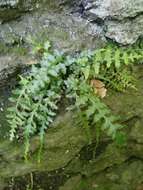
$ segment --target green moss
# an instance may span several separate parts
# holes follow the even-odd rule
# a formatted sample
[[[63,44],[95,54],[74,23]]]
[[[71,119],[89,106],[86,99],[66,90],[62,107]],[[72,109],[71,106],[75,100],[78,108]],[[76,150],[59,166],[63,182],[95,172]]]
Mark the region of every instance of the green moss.
[[[4,43],[0,43],[0,54],[8,52],[9,49]]]
[[[25,47],[17,47],[19,46],[15,47],[14,46],[13,50],[11,50],[12,53],[23,56],[24,54],[25,56],[28,52],[28,49]]]

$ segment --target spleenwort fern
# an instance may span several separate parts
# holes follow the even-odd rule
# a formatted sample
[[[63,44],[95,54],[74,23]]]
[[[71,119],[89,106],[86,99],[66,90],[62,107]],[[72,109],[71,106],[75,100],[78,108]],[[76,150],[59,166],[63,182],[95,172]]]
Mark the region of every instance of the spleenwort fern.
[[[34,134],[39,134],[41,145],[43,144],[45,131],[53,121],[56,115],[58,108],[58,103],[61,99],[63,93],[68,98],[75,102],[73,107],[79,114],[81,111],[81,122],[87,131],[89,126],[101,126],[101,130],[107,133],[112,139],[116,139],[118,137],[117,133],[123,126],[117,123],[117,118],[112,115],[109,109],[101,100],[101,98],[96,95],[94,90],[90,83],[91,79],[99,79],[103,81],[108,85],[113,87],[119,91],[128,87],[132,87],[132,78],[124,69],[124,67],[137,62],[143,59],[143,54],[142,49],[114,47],[108,46],[99,50],[83,52],[75,58],[70,57],[56,51],[50,53],[49,49],[50,47],[49,41],[45,43],[43,57],[39,64],[33,66],[28,77],[21,77],[19,84],[19,88],[13,91],[13,95],[10,99],[13,105],[9,110],[8,119],[11,127],[10,134],[10,139],[19,138],[21,134],[25,139],[25,157],[28,153],[30,144],[30,139]]]
[[[86,130],[88,137],[90,137],[88,126],[95,126],[100,125],[101,127],[101,131],[102,131],[106,132],[108,136],[112,137],[112,139],[116,139],[116,137],[117,131],[123,128],[123,126],[117,123],[117,117],[113,116],[111,112],[107,106],[102,102],[100,98],[96,96],[92,88],[89,84],[84,81],[83,76],[78,79],[79,80],[75,79],[74,75],[70,76],[66,82],[65,81],[67,88],[67,98],[70,98],[75,99],[75,105],[71,108],[79,112],[77,119]],[[81,114],[79,113],[82,112]]]
[[[31,71],[30,76],[26,77],[25,78],[21,77],[20,85],[20,89],[13,91],[13,97],[9,99],[12,103],[16,103],[16,105],[8,109],[9,113],[8,118],[9,118],[9,122],[11,126],[10,135],[10,139],[12,140],[19,135],[18,131],[22,131],[23,135],[25,139],[25,155],[27,155],[29,148],[29,143],[30,137],[37,133],[39,134],[41,143],[42,145],[45,131],[50,125],[53,121],[56,114],[56,110],[58,109],[57,104],[61,97],[62,88],[63,84],[62,75],[64,75],[66,71],[66,65],[61,62],[65,59],[62,54],[55,53],[54,55],[50,54],[46,54],[41,62],[38,66],[33,66]]]
[[[143,53],[142,49],[136,48],[124,48],[113,46],[115,47],[108,46],[107,47],[91,52],[85,52],[81,54],[77,61],[76,70],[80,70],[81,73],[84,74],[84,79],[86,80],[95,78],[103,80],[107,85],[112,87],[116,90],[122,91],[127,88],[131,87],[135,88],[133,83],[134,79],[127,70],[126,67],[127,67],[143,60]]]
[[[79,60],[78,58],[79,68],[80,66],[84,68],[83,70],[86,76],[86,74],[86,73],[91,74],[93,74],[93,76],[97,75],[105,71],[106,70],[111,68],[117,70],[121,67],[123,67],[126,65],[131,65],[143,59],[143,53],[142,49],[131,49],[133,48],[128,49],[117,47],[116,46],[111,48],[112,47],[108,46],[107,47],[102,49],[96,50],[92,52],[85,52],[81,54]],[[84,77],[86,78],[88,77]]]

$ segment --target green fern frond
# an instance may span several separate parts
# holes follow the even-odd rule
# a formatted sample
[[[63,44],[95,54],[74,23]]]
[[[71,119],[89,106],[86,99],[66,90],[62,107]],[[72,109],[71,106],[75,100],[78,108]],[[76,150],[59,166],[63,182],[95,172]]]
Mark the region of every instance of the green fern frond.
[[[61,97],[62,87],[64,82],[61,78],[63,74],[63,70],[66,71],[66,67],[61,62],[57,62],[57,60],[62,61],[64,56],[60,55],[58,57],[56,53],[53,57],[53,55],[48,54],[42,61],[41,65],[33,66],[29,77],[23,78],[21,75],[20,86],[18,90],[13,91],[13,97],[9,100],[17,106],[8,109],[9,115],[8,113],[9,122],[11,127],[10,134],[10,139],[19,138],[20,136],[19,131],[23,130],[22,131],[23,135],[25,139],[25,154],[28,154],[30,136],[31,137],[38,132],[40,136],[41,145],[43,142],[45,131],[53,121],[54,116],[55,117],[57,109],[58,109],[57,104]]]
[[[78,89],[76,93],[78,95],[74,98],[76,98],[75,107],[78,111],[79,107],[83,116],[84,114],[83,123],[81,122],[86,129],[90,130],[89,126],[94,126],[96,127],[96,125],[100,124],[101,128],[102,131],[106,131],[107,134],[115,140],[116,134],[119,130],[123,128],[123,126],[117,123],[117,117],[112,116],[111,112],[110,111],[104,103],[97,97],[93,91],[93,90],[88,84],[83,81],[82,80],[79,84],[78,88],[72,87],[71,85],[71,91],[77,89]],[[77,120],[81,119],[81,117],[78,117]]]

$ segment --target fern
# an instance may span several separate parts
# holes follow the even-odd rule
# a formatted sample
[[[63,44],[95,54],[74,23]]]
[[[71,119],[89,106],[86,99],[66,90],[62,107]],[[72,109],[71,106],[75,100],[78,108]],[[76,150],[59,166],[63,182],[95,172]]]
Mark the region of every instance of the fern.
[[[80,120],[80,121],[86,130],[87,131],[90,125],[91,126],[95,126],[99,124],[100,124],[101,128],[101,130],[105,132],[105,130],[107,134],[114,139],[116,138],[117,131],[123,128],[123,126],[117,123],[117,117],[113,116],[112,115],[109,109],[95,94],[92,88],[84,81],[82,77],[80,82],[73,78],[75,77],[71,76],[66,82],[67,87],[68,91],[67,94],[70,94],[70,98],[75,98],[75,105],[71,108],[77,110],[79,113],[79,109],[81,110],[80,112],[82,112],[82,115],[77,114],[77,119]],[[89,131],[87,133],[89,138],[89,135],[90,137]],[[71,94],[73,94],[73,96],[71,97]],[[69,88],[70,86],[70,90]],[[83,117],[84,115],[84,119]]]
[[[106,47],[92,52],[88,51],[81,54],[79,58],[77,59],[75,69],[77,72],[80,71],[80,73],[84,75],[84,80],[88,80],[96,78],[103,80],[107,85],[108,86],[112,87],[116,90],[120,91],[124,91],[125,89],[130,87],[131,88],[135,89],[134,81],[135,81],[133,76],[127,71],[126,67],[128,67],[133,64],[138,63],[142,60],[143,60],[143,53],[142,49],[136,48],[126,48],[116,47],[118,46],[111,47],[110,45]],[[77,73],[78,77],[79,73]]]
[[[108,79],[108,87],[112,88],[118,91],[123,92],[127,89],[131,88],[132,89],[137,90],[135,84],[136,80],[135,78],[127,68],[123,68],[125,69],[115,72],[113,70],[112,74],[111,71],[109,72]]]
[[[124,90],[125,88],[132,87],[132,81],[133,79],[130,75],[124,68],[143,59],[142,49],[129,48],[127,49],[115,46],[115,47],[108,46],[104,48],[93,51],[84,52],[76,57],[66,56],[64,54],[57,51],[51,51],[49,41],[44,45],[40,45],[44,50],[42,59],[39,64],[32,66],[31,71],[28,76],[24,77],[20,76],[19,88],[13,91],[13,95],[10,99],[13,106],[8,109],[9,113],[7,117],[11,127],[10,134],[10,140],[14,140],[16,138],[20,138],[21,133],[25,140],[25,157],[27,157],[30,145],[30,139],[34,134],[39,134],[41,148],[43,144],[45,131],[53,121],[57,113],[59,103],[63,94],[65,94],[68,99],[71,99],[74,104],[73,108],[80,114],[81,123],[86,130],[89,138],[90,138],[89,130],[90,126],[101,126],[101,131],[105,132],[114,139],[121,137],[118,133],[123,126],[118,123],[118,119],[114,117],[108,108],[95,93],[93,88],[91,87],[90,82],[93,79],[99,79],[105,81],[106,84],[119,90]]]
[[[143,59],[143,53],[142,49],[137,49],[127,48],[127,49],[119,47],[114,46],[116,47],[111,48],[111,46],[108,46],[102,49],[96,50],[92,52],[86,52],[83,54],[81,54],[81,56],[78,61],[79,64],[83,67],[89,67],[89,63],[91,64],[89,73],[93,72],[93,74],[94,76],[99,74],[101,73],[103,69],[107,68],[111,68],[111,67],[117,70],[125,65],[130,65],[138,62]]]
[[[30,137],[37,133],[39,134],[41,143],[42,145],[45,131],[53,121],[56,114],[56,110],[58,109],[57,104],[61,97],[62,88],[63,84],[62,76],[66,71],[66,66],[62,63],[63,59],[63,55],[55,53],[55,55],[49,54],[46,55],[38,66],[33,66],[31,72],[29,76],[24,78],[21,76],[20,87],[18,90],[13,91],[13,97],[9,100],[17,105],[8,109],[9,113],[8,118],[9,118],[9,122],[11,126],[10,135],[10,139],[12,140],[19,137],[17,131],[22,130],[23,135],[25,139],[25,155],[27,155],[29,148],[29,141]]]

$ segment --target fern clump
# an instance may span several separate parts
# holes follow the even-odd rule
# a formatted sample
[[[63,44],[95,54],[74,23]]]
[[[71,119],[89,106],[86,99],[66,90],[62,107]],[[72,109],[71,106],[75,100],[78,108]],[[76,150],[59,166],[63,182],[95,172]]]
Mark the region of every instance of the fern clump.
[[[39,134],[41,143],[43,143],[43,138],[45,131],[53,121],[54,118],[58,109],[57,104],[61,97],[62,92],[62,88],[64,80],[62,80],[62,75],[65,75],[66,71],[66,65],[63,63],[64,59],[63,55],[56,52],[53,55],[47,52],[44,56],[41,62],[36,66],[33,65],[30,74],[26,77],[21,76],[21,80],[19,84],[20,88],[13,91],[13,97],[9,100],[17,105],[12,107],[8,109],[9,113],[8,117],[11,128],[10,133],[10,140],[20,137],[18,131],[22,131],[23,135],[25,139],[25,154],[27,154],[29,147],[29,143],[30,137],[37,133]]]
[[[84,76],[84,80],[95,79],[93,78],[99,79],[103,81],[108,85],[106,86],[110,86],[116,90],[123,91],[128,87],[135,88],[134,83],[133,85],[134,79],[134,78],[127,69],[135,63],[139,63],[143,58],[143,53],[142,49],[136,48],[123,48],[116,46],[107,45],[105,48],[99,49],[96,50],[91,52],[89,51],[85,52],[81,54],[77,61],[76,67],[75,71],[80,70],[80,71]]]
[[[70,87],[70,92],[68,89],[67,97],[69,98],[74,98],[75,100],[75,105],[71,108],[75,110],[80,114],[84,114],[84,119],[81,119],[80,122],[83,127],[88,130],[89,127],[91,126],[95,126],[100,125],[101,131],[102,131],[106,132],[108,136],[112,137],[112,139],[115,139],[116,138],[116,134],[119,129],[123,128],[123,126],[117,123],[118,119],[118,118],[112,115],[110,109],[102,102],[100,98],[96,96],[91,86],[89,86],[86,82],[81,79],[81,81],[77,83],[73,80],[77,80],[74,77],[70,78],[66,81],[67,89]],[[73,96],[71,97],[71,94],[73,94]],[[77,117],[77,119],[79,118],[81,117]]]
[[[143,59],[143,54],[141,49],[127,49],[115,46],[115,47],[108,46],[104,48],[93,51],[84,52],[73,58],[57,51],[50,51],[50,42],[46,42],[43,49],[44,49],[43,55],[41,60],[37,65],[33,65],[28,76],[24,77],[20,76],[19,88],[13,91],[13,95],[10,99],[13,106],[8,109],[9,113],[7,117],[11,127],[10,134],[10,139],[19,138],[21,133],[25,140],[25,155],[28,154],[30,143],[30,139],[34,134],[39,134],[41,145],[43,144],[44,136],[46,130],[53,121],[57,113],[58,108],[58,104],[61,100],[63,94],[74,103],[73,109],[77,111],[80,115],[81,120],[80,122],[89,133],[88,127],[92,126],[100,126],[100,131],[106,132],[112,139],[116,139],[118,137],[117,133],[123,126],[118,123],[118,119],[114,116],[112,114],[108,107],[102,102],[101,98],[94,92],[96,91],[91,84],[91,80],[100,79],[108,85],[114,87],[118,86],[117,90],[121,90],[132,86],[132,77],[123,69],[127,66]],[[120,87],[119,83],[123,83]]]

